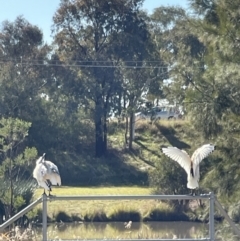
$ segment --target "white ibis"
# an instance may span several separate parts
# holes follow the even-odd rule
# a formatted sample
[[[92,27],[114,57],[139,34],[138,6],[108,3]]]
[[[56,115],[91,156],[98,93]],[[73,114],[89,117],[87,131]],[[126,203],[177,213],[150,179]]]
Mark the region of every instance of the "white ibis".
[[[45,195],[45,190],[49,191],[49,196],[52,189],[50,188],[54,185],[56,185],[60,186],[61,184],[61,179],[60,174],[58,168],[55,164],[50,161],[45,160],[45,153],[39,158],[38,158],[36,162],[36,166],[33,172],[33,176],[37,181],[39,186],[43,187],[44,189],[44,193]]]
[[[195,194],[195,189],[199,187],[200,172],[199,169],[200,162],[205,158],[212,152],[214,151],[214,145],[210,144],[206,144],[195,150],[191,157],[188,155],[186,151],[173,147],[162,148],[163,153],[169,157],[173,160],[179,163],[182,168],[186,171],[188,178],[187,187],[192,190],[191,193],[192,195]]]

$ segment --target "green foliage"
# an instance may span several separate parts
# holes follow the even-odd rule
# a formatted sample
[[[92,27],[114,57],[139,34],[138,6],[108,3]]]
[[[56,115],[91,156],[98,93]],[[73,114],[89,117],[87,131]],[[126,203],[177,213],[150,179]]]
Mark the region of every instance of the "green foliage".
[[[189,218],[185,213],[181,212],[177,212],[173,210],[169,210],[153,209],[155,210],[151,210],[150,215],[144,218],[143,221],[149,221],[147,222],[156,221],[173,221],[171,220],[178,221],[189,221]]]
[[[0,132],[2,147],[2,152],[6,152],[13,148],[17,145],[23,141],[28,134],[28,129],[30,128],[31,124],[32,123],[25,122],[19,119],[7,118],[2,118],[0,121],[1,126],[0,127]]]
[[[22,196],[16,196],[15,200],[14,201],[14,205],[16,209],[18,209],[24,205],[26,204],[26,203]]]
[[[36,185],[29,176],[30,166],[32,167],[31,162],[36,158],[37,152],[35,148],[26,147],[25,143],[25,139],[28,135],[28,131],[31,125],[31,123],[23,121],[18,119],[10,118],[2,118],[0,121],[1,150],[2,154],[1,158],[0,175],[0,184],[1,186],[0,191],[0,198],[5,207],[5,215],[9,217],[15,212],[20,210],[30,203],[35,189]]]
[[[154,187],[158,193],[167,194],[165,195],[180,194],[186,194],[188,191],[186,186],[187,180],[187,176],[185,172],[178,163],[175,162],[166,157],[162,157],[160,161],[156,164],[156,169],[151,172],[149,176],[150,180],[150,185]]]
[[[0,73],[0,93],[1,97],[0,102],[0,110],[1,116],[9,117],[13,117],[26,120],[34,119],[34,116],[39,112],[38,103],[40,96],[44,91],[43,87],[46,83],[46,77],[47,69],[43,64],[50,49],[47,45],[42,45],[42,40],[43,38],[41,30],[37,27],[31,24],[21,16],[13,22],[6,21],[1,24],[0,44],[0,55],[2,62]]]

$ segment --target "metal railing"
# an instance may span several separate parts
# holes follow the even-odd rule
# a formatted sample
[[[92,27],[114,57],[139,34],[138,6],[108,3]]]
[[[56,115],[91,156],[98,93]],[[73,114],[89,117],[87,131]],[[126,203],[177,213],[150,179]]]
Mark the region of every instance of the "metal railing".
[[[113,195],[93,196],[95,195],[89,196],[51,196],[50,195],[49,200],[55,201],[53,200],[109,200],[150,200],[154,199],[159,200],[180,200],[201,199],[209,199],[210,201],[209,224],[209,238],[198,239],[175,239],[173,240],[190,241],[214,241],[214,195],[212,193],[208,194],[204,194],[199,196],[179,195],[136,195],[132,196],[128,195]],[[43,225],[43,240],[47,240],[46,234],[47,224]],[[157,241],[155,240],[162,241],[168,241],[173,239],[148,239],[148,241]],[[130,241],[130,240],[126,240],[122,239],[121,241]],[[132,238],[131,241],[136,241]],[[213,238],[211,240],[210,237],[211,237]],[[212,199],[213,201],[212,203],[211,201]],[[47,202],[47,200],[44,201]],[[145,239],[140,239],[143,240]]]
[[[15,221],[19,218],[21,217],[36,206],[38,204],[42,202],[42,197],[39,198],[25,208],[9,219],[1,225],[0,226],[0,232],[1,232]]]
[[[96,195],[90,196],[47,196],[44,194],[39,198],[24,209],[8,220],[1,225],[0,226],[0,232],[10,225],[19,218],[25,214],[33,208],[38,204],[42,202],[42,233],[43,241],[47,241],[47,201],[64,200],[140,200],[148,200],[152,199],[161,200],[181,200],[204,199],[209,199],[209,237],[200,239],[175,239],[173,240],[190,241],[215,241],[214,214],[214,202],[220,211],[229,223],[237,235],[240,237],[240,231],[230,218],[221,205],[215,197],[213,193],[208,194],[203,194],[198,196],[180,195],[137,195],[133,196],[127,195],[114,195],[94,196]],[[146,241],[169,241],[173,239],[149,239]],[[139,239],[123,240],[120,241],[139,241]]]

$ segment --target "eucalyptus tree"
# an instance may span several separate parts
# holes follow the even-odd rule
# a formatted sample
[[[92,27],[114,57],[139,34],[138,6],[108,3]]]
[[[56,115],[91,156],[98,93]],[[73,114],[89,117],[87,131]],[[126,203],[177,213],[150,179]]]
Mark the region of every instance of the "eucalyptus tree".
[[[1,94],[0,103],[0,111],[1,115],[5,116],[18,117],[29,121],[34,116],[37,114],[36,109],[37,104],[40,99],[43,92],[44,85],[46,84],[46,76],[47,72],[44,66],[46,62],[47,56],[50,50],[48,46],[43,44],[43,36],[41,31],[38,27],[31,24],[21,16],[18,16],[14,22],[4,21],[1,26],[0,35],[0,56],[1,60],[0,77],[0,90]]]
[[[163,93],[169,100],[173,100],[182,104],[183,100],[185,100],[186,93],[185,88],[194,83],[194,79],[198,79],[198,77],[202,71],[201,67],[203,66],[201,59],[204,52],[204,46],[198,39],[191,30],[189,25],[192,20],[186,10],[179,7],[161,7],[156,9],[151,16],[152,22],[152,28],[155,36],[154,39],[158,48],[159,53],[164,62],[167,76],[165,84],[163,87]],[[196,62],[192,61],[197,59],[197,65]]]
[[[98,157],[104,155],[107,150],[107,125],[106,120],[111,108],[110,101],[114,96],[120,92],[121,85],[118,71],[116,69],[120,64],[133,59],[134,56],[141,55],[144,50],[141,46],[144,46],[144,42],[148,37],[148,32],[144,20],[138,15],[142,0],[135,0],[131,1],[125,0],[116,1],[112,0],[108,1],[102,0],[62,0],[59,7],[54,16],[53,21],[54,21],[53,30],[55,34],[54,40],[57,47],[57,51],[62,60],[69,64],[72,70],[77,73],[78,79],[72,84],[71,88],[75,90],[75,95],[79,102],[84,101],[86,106],[91,110],[95,126],[95,152]]]

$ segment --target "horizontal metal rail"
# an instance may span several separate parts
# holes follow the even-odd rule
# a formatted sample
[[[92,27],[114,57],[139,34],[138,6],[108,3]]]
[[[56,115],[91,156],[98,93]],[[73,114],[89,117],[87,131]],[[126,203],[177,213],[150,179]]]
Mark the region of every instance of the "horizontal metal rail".
[[[4,228],[8,227],[10,225],[19,218],[25,214],[38,204],[42,202],[42,197],[40,197],[28,206],[12,217],[5,222],[1,225],[0,226],[0,232],[4,230]]]
[[[211,195],[209,194],[204,194],[202,195],[197,196],[187,195],[136,195],[132,196],[128,195],[105,195],[97,196],[99,195],[83,196],[54,196],[52,195],[47,197],[49,201],[50,200],[52,201],[57,200],[135,200],[139,199],[144,200],[150,199],[167,200],[183,200],[202,199],[209,199]]]

